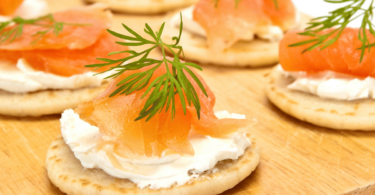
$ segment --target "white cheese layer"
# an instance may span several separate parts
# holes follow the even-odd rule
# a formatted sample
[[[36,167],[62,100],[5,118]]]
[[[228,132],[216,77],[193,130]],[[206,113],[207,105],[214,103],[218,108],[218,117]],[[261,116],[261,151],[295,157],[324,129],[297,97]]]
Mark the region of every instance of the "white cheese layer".
[[[194,148],[195,156],[164,153],[162,157],[143,157],[136,160],[122,158],[112,152],[113,144],[107,144],[99,148],[98,144],[103,136],[99,131],[98,127],[92,126],[81,119],[73,110],[69,109],[62,114],[61,125],[62,136],[84,168],[100,168],[110,175],[119,178],[125,178],[131,180],[140,188],[150,187],[152,189],[169,188],[174,184],[183,185],[193,178],[199,177],[199,174],[208,171],[218,171],[212,168],[220,161],[227,159],[238,159],[251,144],[245,133],[238,132],[224,138],[214,138],[207,136],[200,135],[196,133],[190,133],[188,139]],[[220,118],[228,118],[245,119],[245,115],[232,114],[225,111],[215,113]]]
[[[269,27],[259,28],[254,32],[248,32],[243,34],[241,38],[242,40],[249,41],[254,40],[255,35],[256,35],[260,38],[271,41],[278,41],[282,39],[284,34],[281,28],[277,26],[267,26]],[[183,29],[200,36],[206,37],[206,33],[205,28],[201,27],[199,23],[193,20],[193,12],[195,8],[196,7],[192,6],[190,7],[185,9],[181,11],[183,22],[184,22]],[[180,23],[180,13],[178,13],[172,17],[171,21],[171,25],[179,27]]]
[[[104,78],[109,75],[100,75],[94,76],[95,73],[91,72],[86,73],[67,77],[60,76],[35,70],[23,59],[19,59],[16,65],[8,62],[0,61],[0,89],[6,91],[14,93],[25,93],[49,89],[77,89],[85,87],[98,87],[104,82]]]
[[[294,79],[294,82],[287,87],[290,89],[300,91],[316,95],[323,98],[327,98],[341,100],[353,100],[369,98],[375,99],[375,78],[372,77],[362,78],[355,77],[350,75],[342,74],[330,71],[326,71],[318,73],[313,74],[309,74],[305,72],[290,72],[283,70],[281,66],[277,66],[277,70],[282,72],[286,77],[290,77]]]

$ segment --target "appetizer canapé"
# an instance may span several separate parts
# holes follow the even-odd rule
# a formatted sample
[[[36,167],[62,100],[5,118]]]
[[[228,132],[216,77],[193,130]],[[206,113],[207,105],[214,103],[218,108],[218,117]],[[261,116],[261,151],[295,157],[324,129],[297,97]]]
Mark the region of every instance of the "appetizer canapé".
[[[184,48],[186,58],[190,60],[217,65],[232,66],[258,66],[273,65],[278,63],[278,45],[285,31],[299,27],[301,23],[306,23],[306,16],[302,16],[294,6],[291,0],[278,1],[278,3],[272,0],[244,0],[240,1],[230,0],[221,0],[217,1],[205,0],[200,0],[197,4],[180,12],[185,20],[183,25],[184,35],[181,40],[181,44]],[[179,14],[176,14],[170,21],[169,31],[173,32],[178,30],[179,24]],[[169,32],[163,37],[170,38]]]
[[[310,37],[299,35],[300,32],[290,32],[286,34],[280,45],[280,66],[274,69],[270,77],[267,89],[268,96],[273,103],[285,112],[301,120],[306,121],[321,126],[341,130],[375,130],[375,113],[374,109],[375,101],[375,82],[374,49],[367,51],[361,60],[362,52],[362,43],[358,38],[358,34],[361,29],[345,28],[338,40],[328,47],[322,50],[323,45],[304,53],[305,47],[289,47],[297,42],[301,43],[312,39]],[[368,31],[365,32],[370,44],[375,41],[375,36]],[[336,29],[328,29],[321,32],[321,34],[329,34]],[[306,46],[311,46],[315,43],[310,43]],[[337,34],[332,34],[332,38]]]
[[[82,102],[90,100],[104,90],[106,83],[101,77],[94,77],[89,68],[84,68],[86,64],[100,62],[94,57],[103,57],[113,50],[121,47],[114,43],[115,39],[107,34],[105,28],[109,28],[111,15],[108,11],[104,11],[106,7],[102,5],[94,5],[86,8],[77,8],[51,14],[34,19],[15,18],[7,22],[0,23],[4,26],[0,32],[0,100],[0,114],[19,116],[35,116],[60,113],[67,108],[73,108]],[[122,57],[128,54],[117,54]]]
[[[342,7],[329,13],[329,15],[316,18],[311,21],[305,31],[293,31],[286,34],[280,45],[280,66],[274,69],[270,77],[267,88],[267,95],[272,102],[283,111],[299,119],[321,126],[339,130],[361,130],[370,131],[375,130],[375,73],[374,58],[375,34],[372,22],[374,6],[365,7],[362,1],[350,1]],[[348,24],[359,18],[362,22],[359,28],[348,28]],[[344,1],[331,3],[346,3]]]
[[[258,166],[260,156],[254,139],[250,139],[249,133],[251,122],[243,115],[229,113],[225,111],[214,113],[215,96],[203,79],[193,69],[201,69],[197,64],[180,61],[176,52],[173,59],[165,56],[159,59],[149,58],[147,51],[140,56],[140,52],[126,51],[132,55],[127,58],[112,61],[104,59],[103,68],[113,62],[119,63],[110,69],[116,70],[112,76],[116,77],[105,91],[93,100],[82,104],[74,110],[68,109],[62,114],[61,123],[62,136],[53,141],[48,151],[46,162],[47,171],[52,182],[65,193],[70,194],[205,194],[218,194],[233,187],[249,175]],[[146,40],[125,25],[124,26],[134,37],[127,36],[111,31],[113,35],[127,39],[140,39],[145,44],[154,42],[155,46],[150,48],[157,48],[163,28],[156,32],[146,25],[145,31],[152,36],[154,40]],[[175,37],[177,44],[167,45],[171,50],[178,47],[179,37]],[[135,56],[139,56],[138,60],[126,62]],[[97,64],[90,67],[102,67]]]

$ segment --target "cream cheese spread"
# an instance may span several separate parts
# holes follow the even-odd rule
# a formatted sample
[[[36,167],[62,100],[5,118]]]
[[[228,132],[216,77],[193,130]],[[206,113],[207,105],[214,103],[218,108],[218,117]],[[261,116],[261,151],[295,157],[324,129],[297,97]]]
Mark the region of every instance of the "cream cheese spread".
[[[199,174],[208,171],[214,172],[218,171],[214,167],[219,161],[227,159],[238,159],[251,144],[250,140],[246,137],[246,133],[240,132],[235,133],[223,138],[216,138],[200,135],[192,131],[189,135],[188,139],[194,148],[195,156],[163,153],[162,157],[145,157],[135,160],[122,158],[112,152],[108,154],[109,149],[113,148],[113,145],[107,144],[103,147],[108,150],[98,149],[98,144],[104,135],[99,132],[99,128],[91,125],[80,119],[79,115],[71,109],[67,109],[62,115],[61,122],[61,131],[64,139],[74,153],[75,157],[79,160],[84,168],[99,168],[114,177],[128,179],[135,183],[139,188],[143,188],[148,187],[152,189],[168,188],[175,184],[182,185],[188,182],[193,178],[199,177]],[[245,115],[231,114],[226,111],[214,113],[220,118],[228,118],[245,119]],[[114,157],[117,165],[113,164]],[[110,154],[113,158],[108,158]]]
[[[283,70],[281,66],[277,66],[277,70],[282,72],[286,77],[290,77],[294,79],[294,82],[287,87],[290,89],[300,91],[316,95],[323,98],[327,98],[341,100],[353,100],[369,98],[375,99],[375,78],[371,77],[364,78],[360,78],[349,75],[334,72],[330,71],[326,71],[312,74],[304,72],[291,72]]]
[[[278,41],[282,39],[284,34],[281,28],[277,26],[267,26],[269,27],[265,27],[256,29],[256,32],[250,32],[244,33],[244,34],[241,38],[241,40],[249,41],[254,40],[254,36],[257,35],[259,38],[271,41]],[[206,33],[205,28],[201,27],[199,23],[193,20],[193,12],[195,7],[191,5],[191,7],[185,9],[181,11],[183,22],[184,22],[183,29],[190,32],[201,36],[206,37]],[[180,24],[180,13],[174,15],[171,20],[171,25],[175,26],[179,26]]]
[[[49,89],[77,89],[85,87],[98,87],[104,82],[104,78],[110,74],[101,74],[94,76],[95,73],[91,72],[86,73],[67,77],[60,76],[35,70],[23,59],[19,59],[16,65],[8,62],[0,61],[0,89],[6,91],[14,93],[25,93]]]

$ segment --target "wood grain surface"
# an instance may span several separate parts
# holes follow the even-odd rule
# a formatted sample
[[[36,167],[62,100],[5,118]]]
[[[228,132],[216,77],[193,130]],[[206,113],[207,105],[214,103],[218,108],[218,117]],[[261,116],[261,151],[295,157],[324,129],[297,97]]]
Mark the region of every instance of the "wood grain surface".
[[[352,132],[336,131],[311,125],[297,120],[283,113],[271,104],[265,95],[264,89],[266,78],[271,68],[249,69],[225,68],[220,67],[204,66],[203,76],[217,97],[216,110],[226,110],[232,112],[245,114],[249,117],[256,117],[259,122],[254,128],[253,134],[257,139],[262,151],[261,161],[256,171],[234,188],[224,193],[240,195],[255,194],[321,194],[370,195],[375,194],[375,132]],[[36,118],[14,118],[0,115],[0,194],[8,195],[17,194],[63,194],[49,181],[44,164],[47,149],[52,140],[60,133],[59,115]],[[145,16],[116,14],[114,18],[113,29],[122,32],[121,23],[125,23],[139,32],[143,31],[144,22],[148,22],[152,28],[158,27],[168,16],[160,15]],[[48,0],[52,11],[63,9],[83,4],[78,0]],[[157,51],[153,56],[158,56]]]

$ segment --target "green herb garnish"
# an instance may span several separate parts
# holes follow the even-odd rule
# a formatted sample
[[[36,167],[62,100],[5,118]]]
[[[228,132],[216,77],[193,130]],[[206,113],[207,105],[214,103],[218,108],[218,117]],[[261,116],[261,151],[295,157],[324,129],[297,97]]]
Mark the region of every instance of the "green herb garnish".
[[[182,19],[182,15],[180,14],[181,19],[179,33],[178,37],[173,37],[175,44],[165,44],[161,38],[165,23],[163,23],[158,31],[153,31],[146,22],[144,31],[153,38],[149,39],[143,37],[124,24],[123,26],[132,36],[124,35],[110,30],[106,30],[114,36],[125,40],[127,42],[115,42],[118,44],[126,46],[139,46],[150,45],[149,48],[141,52],[137,52],[133,50],[129,50],[113,52],[107,55],[112,55],[120,53],[130,53],[129,57],[115,60],[104,58],[96,58],[106,63],[89,65],[85,66],[97,69],[104,67],[116,65],[107,71],[114,70],[117,72],[106,78],[115,78],[129,70],[138,70],[144,67],[154,65],[156,65],[147,71],[131,74],[117,84],[118,88],[109,97],[119,94],[123,94],[128,95],[135,91],[139,91],[147,86],[155,70],[162,66],[166,66],[167,72],[154,80],[147,88],[142,97],[143,98],[150,93],[145,105],[136,120],[139,120],[147,117],[146,122],[160,111],[161,113],[165,107],[165,113],[171,107],[172,121],[175,115],[175,95],[178,94],[180,98],[184,113],[186,115],[186,100],[189,105],[193,104],[197,112],[198,118],[200,118],[200,112],[201,108],[199,98],[196,91],[186,75],[189,74],[195,81],[206,96],[207,96],[206,90],[201,82],[198,78],[188,67],[192,67],[202,71],[200,66],[194,63],[185,62],[181,62],[179,57],[183,52],[183,47],[178,45],[181,37],[183,25]],[[148,57],[149,53],[160,46],[163,55],[161,61]],[[168,59],[166,54],[165,47],[174,56],[173,60]],[[168,63],[172,65],[171,72],[168,67]],[[106,72],[106,71],[97,74]]]
[[[349,23],[358,18],[362,17],[362,23],[359,31],[358,38],[362,43],[362,46],[357,49],[361,49],[361,55],[360,62],[362,62],[364,56],[367,48],[369,52],[371,48],[375,46],[375,43],[370,43],[367,36],[367,26],[370,33],[375,36],[374,25],[371,21],[373,17],[373,11],[375,8],[373,5],[374,0],[371,0],[371,3],[367,9],[362,8],[366,0],[325,0],[326,2],[331,3],[349,3],[349,5],[339,8],[334,11],[330,12],[330,15],[321,17],[315,18],[311,21],[305,31],[298,34],[312,37],[312,39],[310,40],[299,42],[288,46],[293,47],[300,46],[313,43],[313,45],[302,51],[304,52],[311,51],[317,47],[321,47],[320,50],[322,50],[328,47],[337,41]],[[334,30],[328,33],[322,34],[321,32],[327,29],[332,29],[330,28],[335,28]]]
[[[14,40],[22,35],[24,26],[27,25],[31,25],[36,26],[45,27],[45,30],[36,31],[32,36],[36,38],[30,43],[33,44],[37,43],[43,36],[52,31],[57,37],[61,31],[63,31],[64,26],[68,25],[73,26],[88,26],[92,24],[80,24],[60,22],[55,20],[52,14],[49,14],[35,19],[24,19],[20,17],[16,17],[9,21],[4,22],[0,22],[0,44],[8,41],[13,42]]]
[[[279,9],[278,0],[273,0],[273,1],[275,5],[276,9]]]

